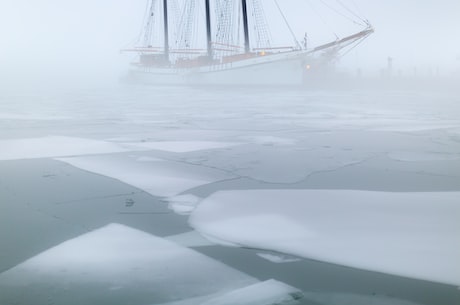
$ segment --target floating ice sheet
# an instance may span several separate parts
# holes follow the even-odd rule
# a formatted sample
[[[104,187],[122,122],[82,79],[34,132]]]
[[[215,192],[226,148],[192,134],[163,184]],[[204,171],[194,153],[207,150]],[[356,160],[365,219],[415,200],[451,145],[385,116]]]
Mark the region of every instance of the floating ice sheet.
[[[160,150],[164,151],[180,153],[196,151],[203,150],[216,149],[225,148],[241,144],[239,143],[217,142],[205,141],[160,141],[158,142],[149,142],[133,143],[132,145],[136,148],[140,148],[150,150]]]
[[[66,120],[70,118],[66,116],[48,115],[24,114],[6,113],[0,113],[0,119],[5,120],[20,120],[41,121],[53,121]]]
[[[204,305],[256,305],[265,304],[269,305],[276,304],[282,305],[295,304],[295,301],[302,298],[302,293],[298,289],[275,280],[269,280],[264,282],[251,285],[228,293],[222,296],[217,297],[201,304]]]
[[[90,154],[102,154],[131,151],[132,149],[119,144],[89,139],[71,137],[57,136],[46,136],[48,137],[23,139],[3,140],[0,141],[0,160],[11,160],[26,159],[43,158],[65,156],[85,155]]]
[[[335,170],[347,166],[359,163],[372,157],[373,153],[358,151],[348,151],[319,147],[312,147],[312,144],[308,145],[303,144],[295,146],[295,150],[292,146],[271,146],[249,145],[237,147],[229,154],[226,153],[214,154],[200,163],[210,167],[220,168],[233,173],[238,176],[249,177],[256,180],[271,183],[295,183],[303,180],[310,175],[316,172]],[[193,158],[186,161],[193,162]]]
[[[27,159],[57,157],[113,153],[135,151],[160,150],[171,152],[188,152],[202,150],[222,148],[236,145],[235,143],[217,142],[189,141],[161,142],[118,143],[105,141],[82,138],[61,136],[46,136],[48,137],[18,139],[0,140],[0,160],[10,160]]]
[[[262,252],[257,253],[258,256],[267,260],[273,263],[287,263],[300,261],[301,259],[296,257],[284,254],[274,253]]]
[[[166,161],[163,159],[157,158],[145,156],[140,156],[142,157],[136,157],[136,161],[139,162],[151,162]]]
[[[189,194],[185,195],[182,195],[170,197],[165,199],[168,203],[168,207],[176,213],[182,215],[188,215],[195,209],[198,204],[202,199],[196,196]]]
[[[200,232],[215,239],[229,243],[295,255],[353,267],[456,285],[460,285],[460,221],[459,192],[420,193],[394,193],[359,191],[329,190],[251,190],[219,192],[201,202],[190,218],[191,225]]]
[[[63,243],[44,252],[5,272],[0,275],[0,286],[9,287],[0,297],[0,303],[9,304],[20,298],[25,303],[47,304],[52,301],[56,304],[67,304],[76,298],[79,304],[94,304],[94,300],[109,304],[136,304],[163,303],[216,294],[222,294],[257,283],[255,279],[210,258],[166,240],[119,224],[112,224]],[[24,290],[20,287],[32,287]]]
[[[436,152],[412,152],[403,151],[399,152],[392,152],[388,154],[389,158],[399,161],[412,162],[435,161],[443,161],[456,160],[460,159],[460,153],[455,153],[457,154],[452,153]]]
[[[250,285],[246,287],[234,290],[224,294],[210,296],[207,298],[195,298],[188,300],[165,304],[162,305],[292,305],[299,304],[298,300],[302,299],[303,294],[300,290],[281,282],[272,279],[263,282]]]
[[[297,141],[295,139],[272,136],[264,135],[266,136],[246,136],[240,137],[242,140],[249,141],[255,144],[269,146],[286,146],[295,145]]]
[[[328,293],[304,292],[304,299],[312,301],[316,304],[327,305],[422,305],[410,301],[398,299],[391,297],[386,296],[370,295],[363,295],[348,293]]]
[[[220,171],[177,162],[163,161],[139,162],[132,158],[121,155],[106,155],[100,156],[66,158],[59,158],[58,160],[84,170],[116,179],[145,191],[156,196],[169,197],[174,196],[186,190],[223,179],[234,177]]]

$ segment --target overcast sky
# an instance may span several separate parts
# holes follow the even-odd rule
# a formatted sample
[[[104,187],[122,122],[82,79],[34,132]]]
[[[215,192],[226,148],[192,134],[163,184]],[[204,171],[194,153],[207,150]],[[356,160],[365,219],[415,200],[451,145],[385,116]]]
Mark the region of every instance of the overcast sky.
[[[137,36],[141,27],[146,4],[146,0],[81,0],[77,1],[59,0],[0,0],[0,73],[8,72],[11,78],[18,78],[46,73],[61,76],[80,75],[114,75],[130,62],[129,56],[119,54],[119,49],[129,45]],[[378,69],[385,66],[388,55],[394,57],[396,68],[407,69],[414,67],[439,68],[443,71],[453,71],[460,68],[460,0],[341,0],[373,24],[377,32],[364,43],[353,51],[343,61],[343,65],[351,69],[358,68]],[[308,2],[318,4],[322,1],[312,0],[278,0],[286,9],[286,14],[293,22],[296,32],[300,33],[305,30],[299,27],[303,20],[314,19]],[[332,14],[324,17],[328,24],[314,29],[305,29],[314,38],[316,33],[331,33],[332,29],[343,36],[347,27],[342,26],[342,17]],[[336,5],[336,0],[322,0]],[[272,25],[272,31],[277,31],[277,26]]]

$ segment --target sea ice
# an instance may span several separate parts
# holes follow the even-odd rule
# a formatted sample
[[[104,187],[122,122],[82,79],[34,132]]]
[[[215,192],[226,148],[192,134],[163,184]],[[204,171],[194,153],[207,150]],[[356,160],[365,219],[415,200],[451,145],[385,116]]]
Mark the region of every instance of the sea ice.
[[[145,150],[159,150],[171,152],[182,153],[195,151],[215,149],[225,148],[241,144],[239,143],[217,142],[205,141],[159,141],[157,142],[150,142],[130,143],[133,147],[137,148],[141,148]],[[125,143],[127,145],[129,144]]]
[[[241,140],[249,141],[255,144],[267,146],[286,146],[295,145],[297,141],[295,139],[278,137],[274,136],[244,136],[239,138],[243,139]]]
[[[302,145],[296,145],[294,150],[292,146],[262,146],[251,144],[239,146],[230,153],[216,153],[206,159],[202,164],[211,167],[220,168],[233,173],[238,176],[249,177],[253,179],[269,183],[295,183],[303,180],[313,173],[317,172],[334,170],[361,162],[373,156],[371,152],[351,151],[347,151],[322,147],[315,147],[311,144],[302,143]]]
[[[222,294],[257,283],[256,279],[192,250],[155,236],[118,224],[112,224],[67,241],[48,250],[1,274],[0,275],[0,286],[12,288],[0,296],[0,303],[9,304],[11,300],[17,300],[14,294],[20,294],[22,299],[26,296],[38,304],[50,303],[49,295],[58,305],[68,303],[71,297],[77,297],[80,304],[93,304],[96,299],[101,303],[121,304],[120,299],[128,297],[141,298],[157,303],[171,302],[195,297],[212,295],[217,293]],[[25,287],[35,287],[38,289],[25,289]],[[131,300],[127,303],[137,303]]]
[[[0,160],[11,160],[41,158],[57,157],[114,153],[121,152],[137,151],[160,150],[171,152],[189,152],[193,151],[223,148],[237,145],[237,143],[215,142],[191,141],[158,142],[119,143],[91,139],[61,136],[45,136],[47,137],[18,139],[0,140]]]
[[[59,158],[58,160],[87,171],[113,178],[138,188],[155,196],[169,197],[174,196],[188,189],[220,180],[234,177],[220,171],[177,162],[165,161],[139,162],[123,155],[105,155],[103,156],[92,156],[69,158]]]
[[[167,198],[163,199],[168,202],[168,207],[176,213],[182,215],[189,215],[196,207],[202,199],[196,196],[189,194],[185,194],[187,195],[180,195]]]
[[[118,144],[96,140],[80,138],[59,136],[46,136],[48,137],[22,139],[0,140],[0,160],[10,160],[27,159],[82,155],[93,154],[102,154],[131,151],[131,149]]]
[[[0,119],[3,120],[15,120],[36,121],[54,121],[67,120],[71,117],[64,116],[50,115],[24,114],[4,113],[0,113]]]
[[[349,293],[326,293],[308,292],[304,292],[304,299],[312,301],[316,304],[327,305],[422,305],[410,301],[398,299],[392,297],[375,295],[361,295]]]
[[[300,261],[301,259],[296,257],[284,254],[274,253],[262,252],[258,252],[257,254],[258,256],[267,260],[273,263],[287,263]]]
[[[443,161],[456,160],[460,159],[460,153],[455,153],[457,154],[452,153],[434,152],[414,152],[403,151],[399,152],[392,152],[387,155],[394,160],[408,162],[412,162],[435,161]]]
[[[139,162],[151,162],[166,161],[163,159],[157,158],[145,156],[140,156],[142,157],[136,157],[136,161]]]
[[[247,190],[245,191],[220,191],[203,200],[190,217],[190,224],[201,233],[218,241],[254,248],[263,249],[375,271],[455,285],[460,285],[460,221],[459,192],[443,192],[397,193],[343,190]]]
[[[162,305],[292,305],[299,304],[298,300],[302,299],[303,294],[300,290],[281,282],[272,279],[251,285],[222,294],[211,296],[207,298],[195,298],[187,300],[165,304]]]
[[[268,280],[264,282],[251,285],[247,287],[241,288],[210,300],[201,304],[202,305],[258,305],[263,304],[272,305],[276,304],[281,305],[296,304],[295,301],[301,299],[303,295],[301,291],[291,286],[275,280]]]

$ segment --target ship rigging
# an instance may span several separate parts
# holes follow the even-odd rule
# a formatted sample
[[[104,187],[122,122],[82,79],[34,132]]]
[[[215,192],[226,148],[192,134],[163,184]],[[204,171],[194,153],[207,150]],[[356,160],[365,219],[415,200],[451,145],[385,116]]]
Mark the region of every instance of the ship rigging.
[[[139,60],[133,64],[134,68],[131,74],[147,82],[171,84],[294,84],[305,82],[306,76],[312,66],[319,67],[337,58],[342,50],[353,48],[375,31],[367,20],[360,19],[363,28],[357,32],[340,38],[336,35],[335,40],[315,46],[310,45],[307,33],[302,42],[298,40],[277,0],[273,0],[272,5],[278,12],[293,41],[288,45],[279,45],[274,42],[265,10],[265,5],[271,1],[253,0],[150,0],[147,12],[143,31],[135,46],[123,51],[139,53]],[[335,0],[352,14],[356,15],[339,0]]]

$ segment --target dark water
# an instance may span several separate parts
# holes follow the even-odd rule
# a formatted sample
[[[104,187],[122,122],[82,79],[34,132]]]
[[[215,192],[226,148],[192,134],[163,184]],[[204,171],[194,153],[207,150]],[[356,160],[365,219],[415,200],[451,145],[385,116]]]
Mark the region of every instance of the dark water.
[[[110,223],[119,223],[151,233],[157,236],[166,236],[190,231],[185,217],[173,214],[156,198],[132,187],[112,179],[92,174],[53,160],[36,160],[8,161],[0,162],[0,200],[1,204],[0,223],[0,271],[4,271],[64,241]],[[257,250],[214,246],[194,248],[204,254],[261,280],[276,279],[307,292],[322,293],[353,293],[375,298],[386,296],[428,305],[452,305],[460,303],[460,292],[456,287],[349,268],[331,264],[308,260],[279,264],[272,263],[257,256]],[[45,278],[43,285],[28,287],[0,286],[0,304],[147,304],[156,302],[155,297],[149,294],[149,287],[138,287],[130,293],[118,294],[114,292],[107,293],[102,300],[97,286],[70,286],[66,291],[55,291],[47,285]],[[203,195],[217,189],[227,189],[225,183],[215,183],[191,191]],[[235,180],[228,187],[234,189],[257,187],[256,183]],[[427,177],[412,175],[413,187],[425,187]],[[297,187],[317,186],[324,177],[318,175]],[[326,179],[336,187],[347,187],[339,172],[334,180]],[[460,189],[457,184],[451,184],[450,189]],[[302,304],[317,304],[312,301],[304,300]],[[364,166],[355,170],[366,170]]]

